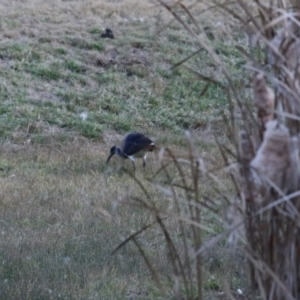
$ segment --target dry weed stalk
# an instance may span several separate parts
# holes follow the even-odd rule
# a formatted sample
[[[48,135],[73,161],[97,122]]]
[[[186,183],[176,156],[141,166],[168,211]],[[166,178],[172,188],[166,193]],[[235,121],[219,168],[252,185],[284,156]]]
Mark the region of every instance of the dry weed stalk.
[[[260,73],[266,68],[262,66],[255,68],[260,70],[253,80],[254,95],[253,100],[257,110],[257,117],[261,124],[260,133],[262,140],[256,151],[255,156],[249,161],[241,160],[242,166],[243,185],[241,189],[241,197],[243,201],[246,237],[246,253],[250,263],[250,279],[253,291],[257,286],[263,299],[300,299],[300,239],[299,220],[300,196],[288,197],[299,190],[299,178],[300,88],[299,66],[300,58],[300,25],[299,20],[300,12],[299,7],[290,10],[284,0],[277,7],[271,0],[268,6],[256,0],[261,18],[261,24],[257,29],[257,34],[266,48],[267,63],[271,71],[270,73]],[[241,157],[249,157],[248,150],[241,146]],[[273,84],[274,92],[266,83],[266,77]],[[251,20],[257,22],[253,15],[249,15]],[[249,140],[253,138],[249,135],[245,138]],[[259,62],[255,62],[258,67]]]
[[[255,72],[253,83],[253,103],[257,110],[257,117],[255,121],[250,117],[246,106],[236,90],[227,70],[205,38],[196,34],[192,26],[188,26],[178,13],[169,6],[165,6],[192,36],[211,56],[221,67],[230,89],[229,98],[231,104],[231,126],[228,131],[231,141],[235,141],[235,135],[240,137],[239,143],[235,143],[238,160],[240,164],[238,175],[232,177],[234,184],[239,191],[240,201],[234,201],[231,216],[235,221],[231,234],[243,223],[245,230],[239,230],[237,234],[246,242],[244,250],[249,262],[251,293],[250,298],[255,299],[254,291],[258,288],[263,299],[300,299],[300,243],[299,218],[300,200],[298,192],[299,188],[300,84],[300,7],[296,0],[291,7],[286,1],[254,1],[259,15],[258,20],[255,11],[247,5],[246,1],[240,0],[236,2],[247,17],[247,22],[232,9],[229,2],[220,4],[215,1],[217,5],[238,19],[245,26],[251,26],[251,32],[255,34],[258,48],[262,46],[265,50],[265,58],[255,56],[253,51],[246,54],[253,64],[252,68]],[[229,170],[233,170],[231,155],[227,147],[220,146],[220,151]],[[235,110],[238,109],[243,117],[243,132],[238,136],[239,129],[236,123]],[[241,211],[243,221],[233,215]],[[273,89],[267,85],[267,81],[273,85]],[[202,253],[201,248],[196,253]],[[200,29],[193,23],[195,28]]]
[[[117,247],[114,252],[118,250],[128,242],[132,240],[138,248],[148,267],[158,287],[160,287],[160,274],[156,270],[155,262],[150,259],[136,238],[151,227],[157,225],[160,229],[164,238],[170,264],[172,268],[172,273],[168,274],[174,283],[174,295],[175,299],[202,299],[202,267],[201,256],[194,255],[198,249],[201,248],[201,231],[210,229],[201,224],[201,213],[203,209],[214,211],[213,203],[210,203],[210,199],[207,199],[206,203],[201,203],[200,186],[199,162],[193,150],[191,139],[188,137],[190,148],[189,157],[184,160],[184,165],[187,164],[187,168],[182,165],[181,160],[169,149],[162,148],[159,154],[161,158],[166,156],[170,159],[161,161],[162,166],[150,180],[158,189],[162,191],[172,199],[172,209],[165,210],[159,207],[156,202],[151,199],[151,196],[144,187],[141,181],[125,170],[133,179],[143,191],[147,201],[140,198],[131,197],[127,203],[137,206],[142,207],[150,212],[153,218],[153,222],[145,226],[133,234]],[[157,182],[156,177],[162,175],[167,180],[168,184],[166,185]],[[176,227],[177,236],[174,236],[174,231]],[[174,180],[173,176],[174,172],[177,176]],[[192,247],[190,241],[192,239],[194,244]],[[170,168],[176,168],[171,171]]]
[[[254,96],[254,104],[257,108],[257,113],[258,117],[260,120],[262,128],[261,130],[264,131],[265,127],[264,129],[266,123],[274,118],[275,99],[275,95],[273,90],[269,87],[267,86],[265,80],[264,75],[265,74],[261,73],[256,76],[255,77],[253,82]]]

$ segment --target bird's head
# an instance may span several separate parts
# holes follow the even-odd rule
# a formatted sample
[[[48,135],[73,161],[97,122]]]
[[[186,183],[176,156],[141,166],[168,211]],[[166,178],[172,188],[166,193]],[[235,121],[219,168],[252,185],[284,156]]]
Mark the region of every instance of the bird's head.
[[[106,163],[107,164],[113,155],[118,154],[119,154],[120,150],[117,146],[112,146],[114,147],[111,147],[109,156],[108,157]]]

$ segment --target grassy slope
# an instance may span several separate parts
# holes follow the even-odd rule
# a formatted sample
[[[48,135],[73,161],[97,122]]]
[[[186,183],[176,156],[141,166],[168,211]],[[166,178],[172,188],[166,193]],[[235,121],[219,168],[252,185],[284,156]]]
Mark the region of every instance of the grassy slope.
[[[105,167],[104,163],[108,149],[127,131],[142,131],[152,136],[159,145],[185,149],[185,141],[181,134],[187,129],[199,129],[193,133],[200,154],[209,157],[215,156],[210,137],[201,131],[226,108],[226,99],[223,91],[217,86],[211,86],[206,94],[198,99],[205,84],[183,69],[170,71],[170,66],[196,50],[196,45],[186,34],[163,10],[143,1],[117,1],[111,4],[105,1],[50,1],[33,1],[13,3],[7,0],[0,3],[0,78],[0,145],[1,227],[0,257],[2,262],[0,269],[0,299],[122,299],[126,296],[141,299],[162,299],[150,279],[147,269],[134,246],[129,246],[112,257],[109,253],[122,239],[148,221],[148,214],[135,208],[117,205],[116,199],[121,200],[127,192],[141,194],[127,177]],[[221,57],[229,63],[234,72],[245,62],[232,45],[233,40],[226,34],[232,25],[229,20],[224,21],[220,16],[217,23],[207,15],[201,15],[201,21]],[[163,274],[167,274],[169,269],[160,235],[154,229],[140,240],[154,257],[159,257],[157,264]],[[212,62],[203,50],[191,63],[194,68],[222,82],[219,67]],[[144,184],[151,190],[153,199],[159,203],[165,196],[154,190],[143,178],[151,175],[158,168],[152,156],[145,176],[138,170]],[[205,282],[208,296],[211,289],[218,289],[219,282],[209,274]],[[100,35],[104,27],[110,27],[116,36],[115,40],[101,39]],[[223,263],[222,254],[214,253],[211,262]],[[171,297],[172,286],[167,280],[165,284],[167,293]],[[167,23],[167,27],[157,36],[156,31]],[[79,115],[87,112],[87,119],[83,121]],[[160,205],[169,205],[167,200]],[[212,226],[217,231],[221,229]]]

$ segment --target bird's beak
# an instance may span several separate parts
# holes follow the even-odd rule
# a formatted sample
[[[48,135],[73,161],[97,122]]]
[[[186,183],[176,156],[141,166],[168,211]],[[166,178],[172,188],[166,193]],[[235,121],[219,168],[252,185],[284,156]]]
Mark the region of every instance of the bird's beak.
[[[107,159],[106,163],[107,165],[109,161],[114,154],[115,153],[111,153]]]

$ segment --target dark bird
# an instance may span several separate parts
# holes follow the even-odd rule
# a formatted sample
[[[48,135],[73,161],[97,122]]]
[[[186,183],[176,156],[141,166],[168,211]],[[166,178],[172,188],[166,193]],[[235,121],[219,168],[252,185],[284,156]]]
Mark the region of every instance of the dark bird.
[[[114,36],[112,30],[108,28],[106,28],[105,31],[106,32],[101,34],[101,38],[109,38],[114,39]]]
[[[120,147],[114,146],[110,149],[110,153],[106,163],[108,163],[112,156],[116,154],[122,158],[124,159],[128,159],[128,158],[132,161],[134,170],[135,172],[135,158],[143,158],[143,166],[145,169],[146,163],[146,158],[148,154],[148,153],[153,151],[155,147],[155,144],[149,138],[144,135],[140,133],[131,133],[126,136],[125,137],[122,142]]]

